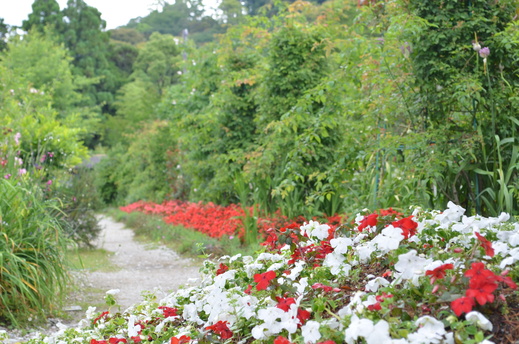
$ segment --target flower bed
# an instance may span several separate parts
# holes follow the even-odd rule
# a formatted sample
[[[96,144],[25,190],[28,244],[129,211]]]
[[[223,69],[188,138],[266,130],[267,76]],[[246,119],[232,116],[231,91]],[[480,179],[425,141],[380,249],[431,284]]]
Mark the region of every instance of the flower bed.
[[[201,202],[196,203],[173,200],[174,201],[166,201],[161,204],[140,201],[124,207],[119,207],[123,211],[129,213],[136,211],[142,212],[148,214],[163,216],[166,223],[177,225],[181,225],[185,227],[194,229],[211,237],[218,238],[236,235],[243,236],[244,227],[243,220],[246,216],[246,211],[249,215],[254,213],[254,209],[250,206],[244,210],[240,205],[232,204],[225,207],[210,203],[204,204]],[[272,228],[281,228],[294,221],[289,219],[276,213],[275,217],[257,217],[256,223],[261,235],[265,235],[268,230]],[[336,216],[328,218],[328,221],[337,224],[340,218]],[[303,218],[295,219],[296,223],[302,224],[307,220]]]
[[[285,228],[271,233],[264,245],[266,250],[254,256],[223,257],[217,262],[205,261],[202,270],[204,276],[199,286],[182,289],[159,301],[151,297],[121,313],[97,312],[92,308],[77,328],[63,329],[53,337],[34,339],[28,343],[157,343],[164,344],[187,343],[322,343],[413,344],[436,343],[513,343],[519,336],[517,324],[519,295],[515,281],[519,276],[519,224],[508,222],[509,216],[503,213],[499,218],[465,217],[462,208],[451,203],[444,212],[415,210],[412,216],[406,217],[391,211],[357,215],[355,224],[334,228],[312,221],[298,228]]]

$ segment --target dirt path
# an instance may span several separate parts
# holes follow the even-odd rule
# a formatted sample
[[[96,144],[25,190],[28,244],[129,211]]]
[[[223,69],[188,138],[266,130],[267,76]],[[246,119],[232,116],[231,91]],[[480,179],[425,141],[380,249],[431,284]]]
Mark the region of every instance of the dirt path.
[[[150,247],[134,240],[134,232],[130,229],[108,217],[99,216],[99,224],[103,228],[94,246],[114,253],[111,258],[112,262],[116,267],[114,272],[84,271],[78,275],[79,292],[68,300],[68,307],[73,308],[79,299],[90,304],[103,304],[106,291],[116,289],[121,291],[115,295],[121,311],[143,300],[142,291],[153,291],[160,298],[177,289],[182,285],[194,284],[199,276],[198,267],[195,261],[181,257],[176,253],[164,247]],[[9,331],[9,338],[7,344],[28,341],[37,331],[23,336],[17,331]],[[50,319],[49,326],[38,331],[49,334],[59,329],[55,325],[60,319]],[[84,317],[86,309],[71,311],[73,317],[80,319]],[[73,325],[74,321],[63,321],[68,325]],[[0,330],[5,330],[1,326]]]
[[[157,294],[165,295],[178,289],[181,285],[185,285],[199,276],[198,268],[193,260],[182,258],[176,253],[164,247],[153,248],[133,240],[134,233],[132,230],[125,228],[123,224],[114,221],[108,217],[100,217],[99,223],[103,229],[96,243],[96,248],[101,248],[114,253],[112,263],[121,269],[114,272],[103,272],[97,271],[88,273],[85,278],[90,286],[107,291],[113,289],[121,290],[116,296],[117,301],[124,309],[142,300],[142,292],[158,289]]]

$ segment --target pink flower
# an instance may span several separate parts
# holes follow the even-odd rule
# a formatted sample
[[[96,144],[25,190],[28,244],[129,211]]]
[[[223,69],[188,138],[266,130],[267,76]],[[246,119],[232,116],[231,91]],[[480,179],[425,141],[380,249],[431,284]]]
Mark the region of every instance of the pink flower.
[[[485,58],[489,56],[490,55],[490,51],[488,47],[484,47],[479,50],[479,55],[483,58]]]

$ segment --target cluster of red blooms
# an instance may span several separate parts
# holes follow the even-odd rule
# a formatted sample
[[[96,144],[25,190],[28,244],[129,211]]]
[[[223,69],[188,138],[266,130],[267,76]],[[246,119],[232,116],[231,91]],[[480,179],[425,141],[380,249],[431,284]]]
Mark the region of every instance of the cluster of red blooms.
[[[229,323],[226,321],[218,321],[218,322],[210,326],[206,327],[206,330],[210,330],[219,335],[221,339],[229,339],[233,336],[233,332],[229,329],[227,325]]]
[[[471,264],[471,269],[467,270],[464,275],[469,278],[469,288],[466,290],[465,297],[458,298],[451,303],[451,307],[457,316],[460,316],[461,314],[470,312],[476,304],[476,302],[480,305],[493,302],[495,298],[494,293],[499,286],[500,282],[505,284],[512,289],[517,289],[517,284],[513,282],[510,277],[506,276],[507,271],[504,271],[500,276],[485,268],[485,265],[481,262],[475,262]]]
[[[120,208],[123,211],[129,213],[137,211],[149,214],[163,216],[166,223],[177,225],[181,225],[187,228],[191,228],[203,233],[211,237],[219,238],[223,236],[231,236],[235,235],[242,236],[244,226],[242,220],[246,215],[245,210],[239,205],[234,204],[224,207],[210,203],[204,204],[201,202],[197,203],[177,201],[165,201],[161,204],[140,201]],[[280,228],[286,225],[289,220],[278,213],[271,217],[258,217],[257,224],[260,233],[266,233],[271,228]],[[330,223],[339,223],[342,218],[339,216],[334,216],[327,219]],[[301,217],[294,224],[297,228],[307,220]],[[246,209],[249,214],[253,211],[252,206]]]

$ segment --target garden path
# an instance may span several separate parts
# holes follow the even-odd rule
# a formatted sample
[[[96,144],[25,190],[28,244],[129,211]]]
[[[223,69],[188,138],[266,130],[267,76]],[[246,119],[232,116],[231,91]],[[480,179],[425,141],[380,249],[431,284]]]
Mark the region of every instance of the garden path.
[[[199,268],[193,260],[181,257],[175,252],[165,247],[151,247],[134,240],[134,232],[130,229],[125,228],[123,224],[119,223],[108,217],[102,216],[98,220],[102,230],[94,246],[114,253],[111,258],[113,263],[119,269],[111,272],[95,271],[86,274],[86,279],[89,286],[106,291],[113,289],[121,290],[115,297],[123,310],[136,303],[142,301],[142,292],[157,289],[156,293],[159,298],[173,291],[177,290],[180,286],[185,285],[199,277]]]

